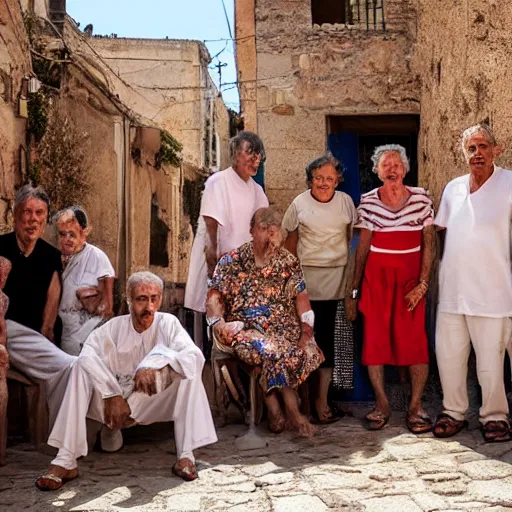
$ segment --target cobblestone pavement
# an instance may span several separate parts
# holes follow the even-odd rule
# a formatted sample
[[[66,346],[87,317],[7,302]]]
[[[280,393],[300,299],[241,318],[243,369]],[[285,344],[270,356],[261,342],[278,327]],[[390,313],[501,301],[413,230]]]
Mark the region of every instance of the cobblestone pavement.
[[[392,511],[421,512],[463,510],[512,510],[512,443],[484,444],[473,421],[473,428],[450,440],[436,440],[430,433],[416,438],[403,427],[403,414],[396,413],[382,432],[366,432],[358,418],[346,418],[334,424],[320,428],[316,437],[308,440],[298,439],[289,433],[278,435],[267,434],[268,448],[237,454],[234,444],[235,437],[247,431],[245,425],[231,425],[219,430],[220,443],[197,451],[200,479],[187,484],[172,475],[173,443],[166,431],[150,432],[147,427],[127,437],[124,450],[116,454],[93,452],[79,463],[80,478],[65,485],[59,492],[43,493],[34,488],[34,480],[48,465],[51,456],[33,451],[29,445],[17,445],[8,450],[8,466],[0,469],[0,511],[32,510],[37,511],[199,511],[318,512],[331,510],[379,512]],[[356,416],[362,417],[366,410],[356,409]]]

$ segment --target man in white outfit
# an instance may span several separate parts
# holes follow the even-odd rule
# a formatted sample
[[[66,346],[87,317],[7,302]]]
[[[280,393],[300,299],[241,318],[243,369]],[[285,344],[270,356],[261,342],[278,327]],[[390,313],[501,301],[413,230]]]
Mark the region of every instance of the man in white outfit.
[[[249,225],[255,211],[269,205],[268,200],[261,186],[252,179],[257,173],[260,163],[265,157],[264,147],[260,138],[255,133],[243,131],[230,140],[230,154],[232,166],[210,176],[206,182],[201,201],[200,214],[196,236],[193,245],[185,293],[184,306],[195,311],[204,313],[207,290],[207,279],[211,276],[220,256],[251,240]]]
[[[186,481],[197,478],[193,450],[217,441],[208,401],[202,381],[203,356],[174,315],[157,311],[162,301],[163,281],[151,272],[138,272],[129,277],[127,286],[130,314],[112,319],[91,333],[71,371],[67,389],[47,444],[60,448],[47,473],[36,481],[36,486],[42,490],[54,490],[78,476],[77,458],[87,455],[86,417],[99,421],[104,424],[101,434],[102,447],[108,451],[116,451],[122,447],[122,435],[120,429],[137,424],[146,424],[173,420],[177,455],[177,461],[171,470]]]
[[[462,135],[462,146],[471,172],[451,181],[444,190],[435,222],[439,230],[445,230],[445,244],[440,266],[438,311],[436,333],[436,354],[443,392],[443,411],[436,421],[433,432],[436,437],[451,437],[467,425],[464,417],[468,408],[467,371],[471,342],[475,350],[478,380],[482,390],[482,406],[479,411],[483,439],[488,442],[502,442],[511,440],[503,375],[505,351],[511,337],[512,293],[512,282],[510,248],[510,232],[512,216],[512,172],[496,166],[494,161],[499,152],[495,138],[488,125],[480,124],[467,129]]]

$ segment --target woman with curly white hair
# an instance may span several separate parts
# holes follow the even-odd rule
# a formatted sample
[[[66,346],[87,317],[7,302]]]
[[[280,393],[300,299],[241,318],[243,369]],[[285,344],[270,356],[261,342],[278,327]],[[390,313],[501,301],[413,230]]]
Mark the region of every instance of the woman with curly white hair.
[[[356,254],[356,261],[351,294],[347,307],[347,316],[352,320],[356,318],[357,300],[364,319],[364,333],[362,363],[368,367],[369,376],[375,393],[376,402],[375,409],[366,416],[369,430],[379,430],[385,426],[390,417],[390,405],[384,389],[384,365],[408,367],[411,381],[411,396],[407,417],[407,426],[412,433],[418,434],[430,431],[433,423],[422,408],[421,400],[428,373],[428,344],[425,329],[425,301],[433,257],[433,223],[434,213],[431,199],[424,188],[405,186],[403,180],[410,167],[404,147],[392,144],[377,147],[373,154],[374,170],[384,185],[363,195],[358,210],[358,221],[355,227],[360,229],[360,239]]]

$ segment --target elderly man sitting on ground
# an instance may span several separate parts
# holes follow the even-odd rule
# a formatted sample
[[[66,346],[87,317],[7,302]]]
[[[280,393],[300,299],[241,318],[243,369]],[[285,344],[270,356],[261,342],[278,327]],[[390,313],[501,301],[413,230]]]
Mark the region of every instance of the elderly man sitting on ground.
[[[86,416],[104,423],[100,436],[102,447],[105,451],[116,451],[122,447],[123,440],[120,429],[137,424],[150,424],[155,422],[174,421],[174,434],[178,459],[171,471],[185,480],[197,479],[193,450],[217,441],[208,401],[201,379],[204,357],[174,315],[157,311],[162,303],[163,281],[149,271],[132,274],[127,283],[127,296],[131,314],[114,318],[91,333],[71,371],[67,389],[53,429],[48,440],[49,445],[60,448],[47,473],[35,482],[40,490],[57,490],[65,482],[78,477],[77,458],[87,455]]]

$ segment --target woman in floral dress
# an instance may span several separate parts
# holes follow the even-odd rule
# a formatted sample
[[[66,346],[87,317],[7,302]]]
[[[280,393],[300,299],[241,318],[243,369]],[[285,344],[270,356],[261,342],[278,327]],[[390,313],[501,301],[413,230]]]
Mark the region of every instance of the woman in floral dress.
[[[284,429],[286,421],[302,435],[307,436],[313,434],[313,428],[299,412],[296,390],[323,361],[323,356],[313,339],[311,308],[305,287],[304,277],[298,259],[280,247],[283,240],[280,215],[271,208],[263,208],[256,212],[251,223],[252,241],[223,256],[218,263],[210,282],[207,303],[207,319],[218,337],[228,344],[232,345],[237,357],[248,364],[260,366],[262,370],[260,382],[265,394],[265,400],[269,413],[269,426],[272,431],[278,432]],[[282,395],[285,407],[286,419],[281,409],[277,395],[278,390]],[[233,330],[233,325],[238,325],[238,329]]]

